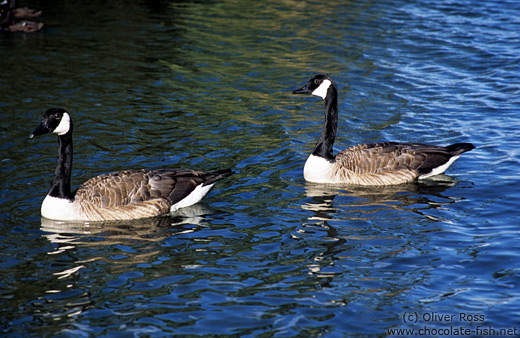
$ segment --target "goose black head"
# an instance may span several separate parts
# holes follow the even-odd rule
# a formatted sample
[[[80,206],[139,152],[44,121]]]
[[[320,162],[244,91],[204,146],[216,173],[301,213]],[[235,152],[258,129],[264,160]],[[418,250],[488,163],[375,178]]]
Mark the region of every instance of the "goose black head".
[[[325,99],[329,90],[329,88],[334,89],[337,93],[337,88],[335,82],[331,78],[326,75],[316,75],[308,81],[308,83],[299,89],[293,91],[293,94],[307,94],[317,96]]]
[[[46,111],[39,126],[34,130],[30,136],[31,139],[36,136],[43,135],[49,133],[54,133],[58,135],[64,135],[72,131],[72,121],[69,114],[64,109],[58,108],[51,108]]]

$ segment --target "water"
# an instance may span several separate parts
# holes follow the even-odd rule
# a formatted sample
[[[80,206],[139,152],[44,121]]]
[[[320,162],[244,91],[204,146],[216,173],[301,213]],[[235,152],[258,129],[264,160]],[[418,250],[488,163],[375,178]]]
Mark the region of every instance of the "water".
[[[442,2],[402,1],[261,2],[257,1],[189,2],[102,1],[55,4],[39,1],[21,4],[44,10],[45,31],[37,34],[1,34],[2,61],[1,92],[0,291],[0,333],[6,337],[155,337],[184,336],[299,337],[386,336],[390,329],[417,329],[396,335],[457,336],[450,328],[463,327],[474,336],[493,335],[482,328],[503,329],[502,336],[518,336],[520,256],[518,192],[520,73],[520,7],[516,1]],[[83,225],[44,221],[38,213],[56,162],[56,140],[53,135],[27,140],[45,110],[53,105],[70,110],[75,124],[74,186],[97,174],[129,168],[182,167],[206,170],[231,167],[237,174],[219,183],[203,202],[171,216],[142,221]],[[322,102],[290,93],[321,71],[330,75],[340,84],[340,125],[335,151],[357,143],[387,140],[436,143],[473,142],[478,148],[464,155],[437,181],[386,188],[327,187],[303,182],[302,167],[322,128]]]

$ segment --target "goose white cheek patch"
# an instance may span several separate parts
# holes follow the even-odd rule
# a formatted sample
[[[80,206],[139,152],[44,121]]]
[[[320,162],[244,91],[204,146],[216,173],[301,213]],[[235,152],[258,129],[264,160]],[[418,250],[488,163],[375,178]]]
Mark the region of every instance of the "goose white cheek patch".
[[[326,80],[323,81],[319,87],[314,90],[311,94],[315,96],[321,97],[323,100],[326,97],[328,89],[331,85],[331,81],[326,79]]]
[[[68,113],[64,113],[60,122],[56,129],[54,131],[55,134],[59,135],[63,135],[67,133],[70,129],[70,116]]]

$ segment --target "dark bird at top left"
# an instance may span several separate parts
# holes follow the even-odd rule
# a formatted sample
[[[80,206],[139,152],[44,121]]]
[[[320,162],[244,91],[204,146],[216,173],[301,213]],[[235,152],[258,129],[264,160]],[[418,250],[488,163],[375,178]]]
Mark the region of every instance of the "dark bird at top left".
[[[15,0],[0,0],[0,30],[10,32],[23,32],[28,33],[33,32],[37,32],[43,29],[44,24],[41,20],[42,11],[31,9],[27,7],[23,7],[17,8]]]

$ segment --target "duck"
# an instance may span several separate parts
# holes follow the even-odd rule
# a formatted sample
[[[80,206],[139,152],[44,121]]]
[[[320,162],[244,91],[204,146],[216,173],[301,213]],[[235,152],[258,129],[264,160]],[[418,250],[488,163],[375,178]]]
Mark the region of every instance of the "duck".
[[[0,31],[17,32],[23,32],[28,33],[42,31],[44,24],[39,20],[43,12],[25,7],[17,8],[15,0],[0,0]]]
[[[43,218],[54,220],[69,221],[113,221],[139,219],[160,216],[197,203],[210,191],[216,182],[229,176],[234,173],[231,169],[227,169],[205,172],[188,169],[165,168],[157,169],[136,169],[126,170],[104,174],[91,178],[79,186],[75,191],[71,191],[71,178],[73,154],[73,144],[72,139],[73,125],[70,113],[61,108],[49,108],[44,114],[39,126],[30,134],[30,138],[42,135],[53,133],[57,135],[59,147],[59,156],[57,166],[48,193],[41,204],[41,214]]]
[[[43,11],[39,10],[31,9],[27,7],[20,7],[18,8],[14,8],[12,11],[13,16],[17,19],[32,19],[41,17]]]
[[[308,182],[323,184],[340,184],[370,186],[380,186],[404,184],[427,178],[444,173],[449,166],[463,153],[476,148],[472,143],[457,143],[446,146],[441,146],[418,143],[383,142],[354,145],[334,155],[333,148],[337,132],[338,118],[338,88],[334,80],[327,75],[319,74],[314,76],[302,87],[293,91],[292,94],[305,94],[319,97],[324,100],[325,120],[323,128],[314,149],[305,162],[303,173],[304,179]]]
[[[41,31],[43,28],[44,24],[40,22],[36,22],[28,20],[21,20],[23,21],[14,22],[4,26],[0,26],[0,30],[2,30],[10,32],[18,32],[31,33]]]

